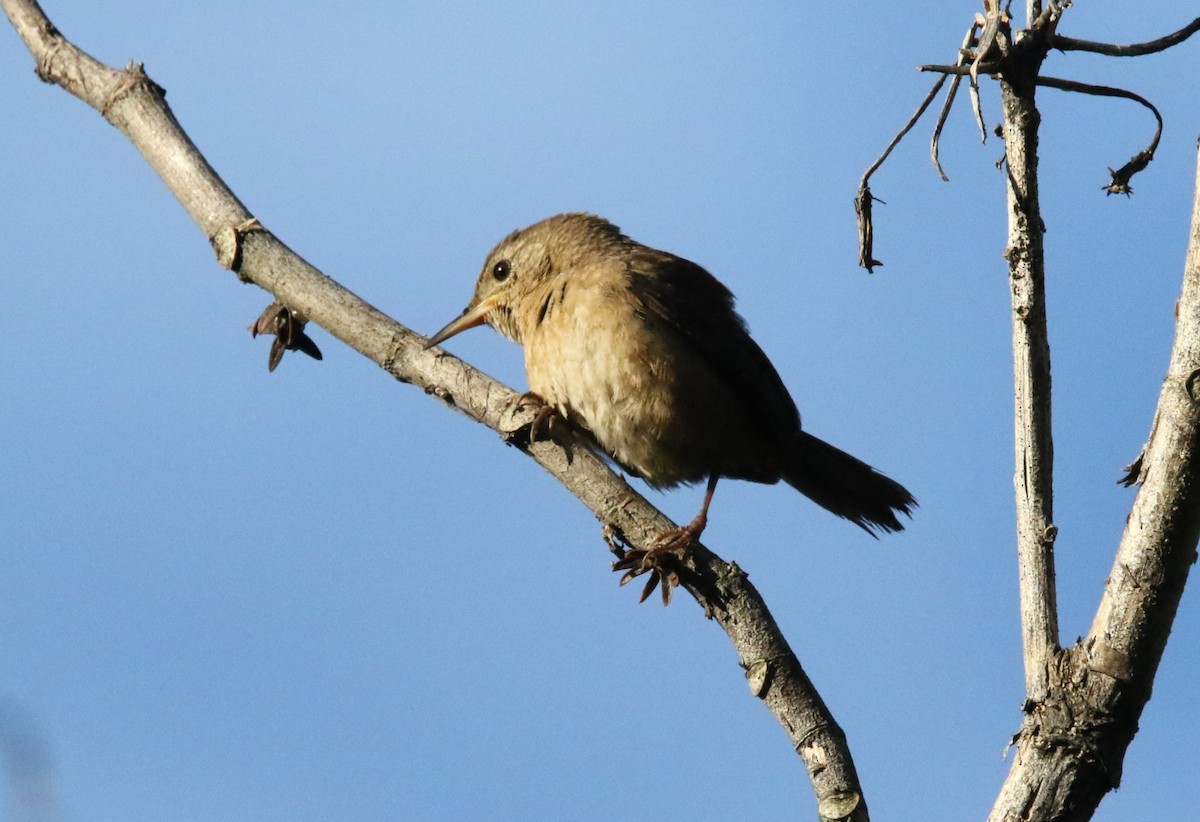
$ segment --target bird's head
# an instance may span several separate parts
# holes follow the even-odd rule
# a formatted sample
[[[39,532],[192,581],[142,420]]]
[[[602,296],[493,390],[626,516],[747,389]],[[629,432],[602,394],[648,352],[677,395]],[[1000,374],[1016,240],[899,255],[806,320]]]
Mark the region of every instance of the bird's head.
[[[582,213],[557,215],[510,234],[491,251],[478,278],[473,298],[461,315],[429,338],[426,348],[436,345],[465,330],[487,323],[508,338],[521,344],[526,330],[535,324],[546,286],[559,274],[585,262],[614,239],[624,240],[617,228],[602,218]]]

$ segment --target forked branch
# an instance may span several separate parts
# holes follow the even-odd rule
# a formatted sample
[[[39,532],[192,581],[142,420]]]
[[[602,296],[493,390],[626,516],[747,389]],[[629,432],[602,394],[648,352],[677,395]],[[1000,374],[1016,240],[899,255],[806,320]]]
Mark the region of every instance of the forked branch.
[[[1132,91],[1071,80],[1040,76],[1040,63],[1048,50],[1055,48],[1065,51],[1087,51],[1118,56],[1134,56],[1161,51],[1183,42],[1200,29],[1200,18],[1174,33],[1150,42],[1130,45],[1114,45],[1076,39],[1059,35],[1057,30],[1064,4],[1027,2],[1027,11],[1033,21],[1030,28],[1019,33],[1021,52],[1014,55],[1007,13],[997,0],[985,0],[985,13],[977,16],[968,30],[955,64],[927,64],[919,66],[919,71],[951,77],[952,81],[934,128],[931,140],[931,160],[941,179],[949,180],[940,162],[940,140],[962,78],[969,77],[973,112],[982,137],[986,141],[978,79],[981,74],[1003,79],[1006,74],[1015,76],[1026,71],[1020,63],[1036,52],[1039,68],[1033,76],[1035,84],[1073,92],[1134,100],[1148,108],[1156,117],[1158,128],[1150,144],[1118,169],[1108,168],[1112,179],[1102,188],[1109,194],[1132,194],[1130,180],[1153,160],[1162,131],[1162,118],[1152,103]],[[912,127],[928,105],[928,98],[865,174],[855,200],[859,226],[860,254],[859,265],[870,271],[881,263],[874,256],[870,190],[867,181]]]
[[[1162,132],[1162,116],[1148,100],[1127,90],[1041,76],[1041,66],[1051,47],[1125,55],[1150,53],[1175,45],[1200,29],[1200,20],[1166,38],[1139,46],[1111,47],[1057,36],[1062,3],[1028,1],[1029,28],[1011,35],[1001,20],[984,49],[985,37],[953,65],[923,65],[922,70],[957,79],[989,73],[1001,82],[1009,222],[1008,262],[1012,297],[1016,428],[1017,541],[1027,702],[1013,765],[990,816],[991,821],[1089,819],[1104,794],[1118,784],[1125,753],[1149,694],[1200,535],[1200,173],[1185,282],[1179,303],[1175,350],[1147,445],[1126,479],[1142,482],[1089,636],[1065,651],[1059,647],[1054,562],[1057,529],[1053,519],[1050,354],[1047,334],[1043,232],[1038,193],[1037,142],[1040,115],[1034,101],[1037,86],[1132,100],[1150,109],[1158,125],[1148,146],[1115,172],[1108,193],[1129,193],[1129,179],[1152,160]],[[935,167],[941,173],[936,146],[954,95],[948,94],[931,143]],[[978,18],[968,37],[982,29]]]
[[[1090,819],[1103,795],[1120,784],[1124,756],[1152,690],[1154,680],[1200,540],[1200,156],[1198,152],[1194,206],[1173,349],[1147,443],[1137,466],[1141,481],[1089,635],[1059,655],[1051,667],[1047,699],[1027,707],[1012,766],[989,818],[993,822],[1051,819],[1078,822]]]

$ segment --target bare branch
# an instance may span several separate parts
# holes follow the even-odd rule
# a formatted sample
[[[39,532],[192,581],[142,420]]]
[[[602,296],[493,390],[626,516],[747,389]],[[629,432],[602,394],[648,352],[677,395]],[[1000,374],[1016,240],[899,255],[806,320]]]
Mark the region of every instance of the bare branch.
[[[969,76],[970,80],[969,87],[973,113],[981,136],[981,143],[986,144],[987,135],[982,110],[980,91],[977,78],[977,73],[972,65],[972,71]]]
[[[976,24],[980,29],[978,44],[974,50],[969,68],[970,87],[972,107],[981,136],[981,142],[986,144],[987,133],[982,112],[982,106],[978,83],[978,75],[982,65],[989,59],[1006,50],[1008,16],[1000,9],[1000,0],[983,0],[986,11],[981,20],[977,19]]]
[[[126,135],[210,239],[222,263],[274,295],[289,318],[317,323],[400,381],[411,384],[520,445],[515,434],[532,423],[535,411],[521,404],[516,393],[443,350],[424,350],[424,338],[388,317],[307,263],[257,222],[190,141],[167,106],[162,91],[138,65],[119,71],[101,64],[63,38],[33,0],[0,0],[1,6],[35,58],[39,77],[58,85],[103,113],[107,120]],[[785,728],[810,777],[822,820],[868,820],[868,811],[844,735],[813,686],[755,588],[740,569],[697,544],[683,570],[681,583],[729,636],[755,696],[763,700]],[[594,511],[606,531],[632,546],[645,547],[674,524],[629,486],[585,446],[568,451],[556,442],[544,441],[521,448]],[[297,324],[286,337],[285,349],[302,330]]]
[[[1124,89],[1096,85],[1050,77],[1040,76],[1037,80],[1038,85],[1068,91],[1098,96],[1113,97],[1132,100],[1148,108],[1155,117],[1157,124],[1155,135],[1147,148],[1134,155],[1128,163],[1115,171],[1110,167],[1109,171],[1112,178],[1109,184],[1103,187],[1108,194],[1132,194],[1129,182],[1133,175],[1145,169],[1151,161],[1159,143],[1163,127],[1163,120],[1157,108],[1145,98],[1133,92]]]
[[[1120,45],[1084,40],[1056,35],[1051,40],[1051,47],[1064,51],[1085,51],[1110,56],[1124,57],[1129,56],[1142,56],[1162,51],[1181,43],[1200,30],[1200,18],[1196,18],[1189,24],[1176,32],[1155,40],[1138,44]]]
[[[1133,100],[1148,108],[1156,118],[1157,126],[1155,134],[1147,148],[1136,154],[1121,168],[1114,170],[1109,168],[1112,180],[1102,188],[1110,194],[1132,194],[1129,182],[1133,175],[1145,169],[1152,160],[1161,137],[1163,122],[1161,115],[1155,106],[1145,98],[1133,92],[1119,88],[1090,84],[1078,81],[1042,76],[1036,78],[1037,85],[1067,91]],[[971,74],[971,67],[960,65],[946,65],[928,64],[918,67],[921,72],[933,72],[948,76],[960,77]],[[999,71],[999,64],[984,64],[980,70],[986,73],[993,74]],[[947,102],[938,125],[939,130],[952,97],[948,94]],[[940,132],[935,130],[935,141]],[[935,165],[937,165],[935,148]]]
[[[1087,637],[1063,654],[1052,668],[1049,695],[1044,702],[1028,706],[1013,764],[989,819],[999,822],[1015,819],[1089,820],[1104,794],[1119,784],[1124,756],[1151,693],[1153,681],[1200,541],[1200,159],[1198,155],[1195,200],[1173,350],[1147,443],[1134,467],[1141,482],[1094,621]]]
[[[1028,0],[1029,27],[1008,44],[1001,26],[990,44],[985,31],[969,65],[925,65],[921,69],[957,78],[991,74],[1002,82],[1009,223],[1008,258],[1012,299],[1016,425],[1017,538],[1026,688],[1025,722],[1015,740],[1020,748],[990,817],[995,822],[1040,819],[1087,820],[1104,794],[1118,784],[1125,751],[1137,729],[1200,536],[1200,172],[1184,293],[1178,304],[1179,327],[1171,366],[1147,444],[1122,481],[1142,483],[1089,637],[1067,651],[1060,650],[1055,577],[1050,355],[1047,330],[1043,222],[1040,214],[1036,148],[1040,115],[1033,100],[1037,86],[1133,100],[1149,108],[1158,124],[1150,145],[1113,174],[1108,193],[1129,193],[1129,179],[1152,160],[1162,134],[1162,118],[1151,102],[1127,90],[1038,76],[1049,46],[1082,43],[1055,35],[1064,5]],[[1180,42],[1200,27],[1200,20],[1169,38],[1136,47],[1113,47],[1112,53],[1148,53]],[[937,139],[953,96],[953,86],[935,130],[931,151],[937,169]],[[990,15],[997,9],[991,1],[984,4]]]
[[[920,119],[945,82],[944,77],[937,80],[917,109],[907,122],[894,137],[882,153],[863,175],[860,185],[860,190],[865,187],[871,176],[885,161],[895,147]]]
[[[937,119],[931,140],[931,159],[936,170],[943,181],[950,181],[940,164],[939,153],[940,136],[954,101],[961,81],[961,76],[955,76],[952,81],[942,108]],[[980,22],[975,20],[965,35],[959,51],[958,65],[964,65],[971,48],[974,44]]]
[[[919,72],[937,73],[954,76],[969,76],[971,72],[971,66],[965,65],[924,64],[917,67]],[[995,75],[1001,67],[998,62],[987,61],[979,64],[978,72],[988,75]]]
[[[894,137],[882,153],[862,176],[858,193],[855,199],[856,211],[858,216],[860,247],[860,266],[873,273],[873,266],[881,266],[883,263],[873,258],[873,223],[871,217],[871,202],[876,199],[870,194],[869,179],[873,174],[885,161],[895,147],[920,119],[938,93],[945,81],[945,77],[941,77],[934,84],[909,120]]]
[[[939,153],[940,139],[946,120],[955,100],[958,88],[961,82],[961,76],[955,76],[951,81],[943,106],[939,113],[932,136],[930,148],[932,162],[941,179],[948,182],[949,178],[945,172],[940,162]]]
[[[1043,225],[1039,204],[1036,145],[1040,117],[1033,100],[1034,87],[1023,83],[1019,88],[1007,80],[1002,81],[1005,153],[1008,176],[1009,239],[1006,251],[1011,286],[1014,366],[1017,540],[1026,687],[1028,700],[1039,703],[1047,695],[1049,668],[1058,650],[1058,632],[1053,548],[1057,530],[1053,522],[1053,445],[1051,423],[1051,375],[1046,313]]]

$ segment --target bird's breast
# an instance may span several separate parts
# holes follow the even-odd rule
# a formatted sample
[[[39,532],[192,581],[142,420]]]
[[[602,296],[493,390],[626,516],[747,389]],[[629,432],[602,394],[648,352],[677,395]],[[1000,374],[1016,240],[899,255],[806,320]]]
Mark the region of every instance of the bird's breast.
[[[659,488],[704,480],[712,470],[722,470],[727,460],[723,452],[731,445],[729,429],[736,424],[738,401],[676,337],[640,316],[618,290],[595,289],[573,294],[569,287],[561,301],[551,300],[539,323],[524,334],[528,386],[569,421],[590,431],[596,442],[624,468]]]

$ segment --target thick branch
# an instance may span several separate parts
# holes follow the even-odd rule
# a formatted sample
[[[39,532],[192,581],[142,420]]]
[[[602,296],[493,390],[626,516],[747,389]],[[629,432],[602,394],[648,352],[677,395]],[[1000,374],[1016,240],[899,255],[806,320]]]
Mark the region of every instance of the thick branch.
[[[1006,251],[1011,286],[1014,366],[1017,539],[1026,689],[1028,699],[1037,703],[1046,696],[1049,664],[1058,649],[1058,636],[1053,549],[1056,531],[1053,521],[1052,496],[1053,448],[1051,428],[1051,383],[1044,280],[1043,222],[1040,213],[1037,170],[1037,146],[1040,115],[1034,102],[1034,79],[1041,61],[1037,54],[1027,54],[1029,74],[1002,79],[1005,148],[1008,173],[1008,246]],[[1028,50],[1028,38],[1017,47]]]
[[[1,6],[35,58],[39,77],[57,84],[95,108],[128,137],[210,239],[224,264],[277,297],[283,303],[381,366],[399,381],[414,385],[507,438],[532,420],[532,410],[519,410],[514,392],[446,352],[422,350],[423,338],[382,313],[305,262],[257,222],[211,168],[180,127],[164,101],[161,89],[138,66],[119,71],[104,66],[62,38],[33,0],[0,0]],[[844,735],[812,685],[760,597],[743,572],[700,546],[690,558],[682,583],[729,635],[755,696],[761,698],[786,729],[811,778],[822,820],[867,820],[867,810]],[[589,451],[581,446],[568,452],[555,443],[543,442],[527,447],[526,452],[571,490],[605,525],[632,546],[644,547],[673,524]]]
[[[1032,706],[1018,739],[1017,755],[990,818],[994,822],[1041,819],[1088,820],[1104,795],[1119,784],[1124,756],[1152,690],[1152,685],[1200,539],[1200,159],[1198,155],[1196,191],[1183,286],[1177,306],[1176,338],[1142,463],[1143,482],[1135,500],[1089,636],[1062,655],[1052,672],[1050,696],[1043,704]]]

